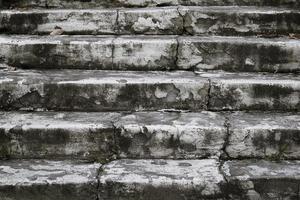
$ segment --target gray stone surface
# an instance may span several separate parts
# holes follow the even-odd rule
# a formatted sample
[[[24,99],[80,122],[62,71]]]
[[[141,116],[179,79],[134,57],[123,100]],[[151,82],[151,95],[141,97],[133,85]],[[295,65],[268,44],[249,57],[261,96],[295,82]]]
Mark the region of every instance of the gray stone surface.
[[[107,0],[88,0],[90,1],[82,0],[76,0],[72,1],[68,0],[12,0],[3,2],[6,7],[12,6],[13,7],[39,7],[62,8],[76,8],[80,9],[85,8],[92,8],[115,7],[136,7],[159,6],[182,5],[214,6],[235,5],[247,6],[251,5],[264,6],[285,6],[296,7],[300,5],[298,0],[113,0],[115,1]]]
[[[298,114],[288,113],[263,113],[259,112],[255,113],[247,113],[240,112],[230,115],[229,121],[230,125],[229,132],[229,137],[227,145],[225,150],[231,158],[265,158],[277,160],[284,159],[300,159],[300,117]]]
[[[0,36],[0,56],[4,62],[14,67],[31,68],[46,68],[50,69],[59,68],[84,69],[100,69],[109,70],[113,69],[120,70],[153,70],[176,69],[177,41],[175,37],[157,36],[116,37],[112,36],[25,36]]]
[[[217,113],[208,112],[194,113],[180,113],[138,112],[133,114],[124,116],[116,122],[115,126],[118,130],[118,136],[120,152],[120,157],[125,158],[161,158],[188,159],[205,158],[213,156],[220,156],[226,137],[227,131],[224,125],[225,123],[225,117]]]
[[[208,159],[206,160],[152,160],[121,160],[115,161],[103,166],[102,171],[100,174],[100,194],[99,196],[101,200],[122,199],[126,199],[137,200],[141,199],[160,200],[211,199],[217,199],[222,197],[221,187],[226,182],[218,169],[218,162],[212,159]]]
[[[199,110],[206,109],[209,85],[208,79],[197,76],[193,73],[180,71],[172,72],[131,72],[117,71],[65,70],[61,71],[49,70],[40,71],[36,70],[28,70],[6,71],[1,70],[0,73],[0,109],[13,110],[34,110],[41,109],[75,111],[123,111],[168,109]]]
[[[92,164],[69,161],[57,161],[35,160],[17,160],[13,161],[0,161],[0,198],[3,200],[49,200],[65,200],[66,198],[74,200],[97,200],[97,177],[98,171],[101,165],[99,164]]]
[[[300,161],[287,161],[275,162],[260,160],[245,160],[243,161],[227,161],[222,167],[225,177],[228,182],[231,199],[267,200],[282,199],[294,200],[299,199],[300,173]]]
[[[252,37],[216,37],[179,37],[178,41],[179,43],[177,64],[180,69],[211,70],[218,70],[250,72],[300,72],[300,44],[299,40],[292,40],[284,38],[279,38],[267,39]]]
[[[29,68],[45,68],[52,69],[57,68],[119,70],[152,70],[181,69],[188,70],[192,69],[197,70],[219,70],[249,72],[291,72],[295,73],[300,71],[300,41],[284,38],[270,39],[266,39],[251,37],[186,37],[164,36],[60,36],[12,36],[2,35],[0,38],[0,55],[1,61],[14,67]]]
[[[176,38],[171,36],[161,37],[163,36],[147,36],[149,37],[141,36],[130,37],[122,36],[124,37],[119,37],[113,41],[114,50],[113,53],[113,59],[114,69],[119,69],[123,70],[127,69],[132,70],[155,70],[176,69],[177,42]]]
[[[81,10],[77,9],[71,10],[45,10],[41,9],[39,10],[28,10],[24,11],[16,10],[6,10],[0,11],[0,30],[7,33],[30,34],[48,34],[52,32],[55,28],[57,26],[63,29],[64,34],[111,34],[115,33],[117,22],[117,10],[108,9],[106,10],[101,9],[101,10],[92,9],[86,10]]]
[[[183,7],[179,8],[179,11],[184,18],[185,31],[192,35],[204,35],[208,34],[223,35],[246,35],[267,34],[284,34],[300,32],[300,12],[299,10],[290,10],[278,8],[260,7],[221,7]]]
[[[15,112],[0,112],[0,158],[36,158],[50,159],[65,158],[105,161],[114,158],[117,150],[115,146],[114,128],[112,125],[119,115],[115,113],[83,113],[65,112],[61,113],[51,112],[23,113]]]
[[[209,109],[214,110],[257,110],[264,111],[269,110],[296,111],[300,111],[300,78],[296,75],[272,74],[250,73],[226,73],[221,72],[217,73],[199,73],[199,76],[210,78],[211,87],[210,88]]]
[[[167,8],[148,8],[142,9],[144,8],[138,9],[120,9],[118,19],[119,30],[119,34],[178,34],[183,34],[183,19],[180,15],[176,7],[169,7]]]
[[[261,34],[265,36],[280,34],[300,33],[300,23],[298,19],[300,16],[300,11],[296,9],[279,8],[273,7],[241,7],[231,6],[227,7],[221,6],[206,7],[192,6],[185,6],[181,7],[145,8],[118,9],[114,8],[110,9],[50,9],[16,10],[4,10],[0,11],[0,32],[19,34],[48,34],[52,32],[56,26],[60,27],[64,30],[64,34],[160,34],[176,34],[205,35],[209,34],[220,35],[254,35]]]
[[[88,69],[112,69],[113,61],[112,57],[113,55],[113,36],[74,36],[70,37],[66,36],[0,36],[0,56],[4,62],[14,67],[33,68],[47,68],[51,69],[55,68]]]

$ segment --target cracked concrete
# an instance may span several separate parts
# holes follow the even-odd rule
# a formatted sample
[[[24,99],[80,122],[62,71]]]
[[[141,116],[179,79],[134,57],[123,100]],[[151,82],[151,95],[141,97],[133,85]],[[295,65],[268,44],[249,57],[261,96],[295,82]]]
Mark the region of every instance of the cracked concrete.
[[[49,34],[54,30],[55,26],[59,26],[64,30],[64,34],[80,34],[85,35],[114,34],[118,35],[122,34],[167,35],[180,35],[184,34],[191,35],[235,35],[240,36],[259,35],[267,35],[271,33],[278,35],[286,35],[300,32],[300,24],[298,20],[300,13],[297,9],[258,7],[225,7],[220,6],[212,7],[197,7],[193,6],[189,7],[184,6],[180,7],[142,8],[94,9],[39,9],[23,11],[17,10],[4,10],[0,11],[0,30],[6,33],[17,34]]]
[[[245,37],[192,37],[170,36],[63,36],[57,36],[53,37],[45,36],[0,36],[0,56],[3,62],[14,67],[29,68],[44,68],[48,69],[59,68],[83,69],[122,70],[135,70],[139,71],[154,70],[172,70],[207,71],[218,70],[248,72],[296,73],[299,72],[300,43],[298,40],[293,40],[285,38],[269,39]]]

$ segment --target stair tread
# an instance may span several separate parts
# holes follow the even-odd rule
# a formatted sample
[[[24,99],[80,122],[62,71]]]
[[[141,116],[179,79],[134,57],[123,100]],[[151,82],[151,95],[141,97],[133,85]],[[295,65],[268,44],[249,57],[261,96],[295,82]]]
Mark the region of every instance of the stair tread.
[[[134,196],[136,199],[148,197],[163,199],[171,199],[181,195],[188,199],[203,198],[221,199],[228,195],[236,198],[251,194],[261,198],[267,195],[294,197],[298,197],[298,192],[300,161],[280,161],[282,162],[249,160],[237,161],[227,161],[223,165],[212,159],[200,160],[125,160],[116,160],[102,167],[103,171],[99,176],[100,182],[100,195],[105,199],[109,199],[115,197],[121,197],[126,198]],[[267,183],[274,187],[268,186],[260,187]],[[126,188],[130,188],[127,192],[123,192]],[[285,187],[279,186],[285,183]],[[283,180],[291,180],[290,182]]]
[[[105,199],[116,197],[126,197],[131,194],[132,195],[142,197],[149,195],[157,197],[162,196],[164,192],[168,192],[168,195],[174,197],[179,195],[179,193],[189,197],[194,195],[198,197],[205,197],[220,196],[221,194],[220,187],[225,181],[218,169],[218,161],[211,159],[205,160],[128,160],[117,160],[103,166],[103,172],[99,175],[100,183],[100,190],[105,192],[99,194]],[[117,192],[133,185],[139,186],[137,187],[133,187],[128,193]],[[112,188],[111,193],[107,191],[109,186]]]
[[[96,199],[97,195],[97,179],[98,171],[101,166],[100,164],[92,163],[86,163],[78,161],[67,161],[31,160],[11,160],[7,161],[0,161],[0,191],[1,197],[12,199],[23,199],[27,200],[32,199],[57,199],[61,200],[66,198],[66,194],[70,198],[78,200],[83,199]]]

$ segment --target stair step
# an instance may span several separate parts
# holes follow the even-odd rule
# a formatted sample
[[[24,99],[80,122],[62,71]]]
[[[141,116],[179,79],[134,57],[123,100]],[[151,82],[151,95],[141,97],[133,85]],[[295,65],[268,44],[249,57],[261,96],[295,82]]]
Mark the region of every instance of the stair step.
[[[120,37],[108,36],[57,36],[53,37],[47,36],[0,36],[0,57],[7,63],[15,67],[32,68],[48,68],[97,69],[110,70],[114,69],[119,70],[155,70],[176,69],[176,56],[177,42],[175,37],[167,37],[161,36],[157,37],[151,36]]]
[[[286,74],[288,75],[278,74],[246,73],[225,73],[221,72],[217,73],[208,73],[198,72],[199,76],[205,78],[209,78],[211,87],[210,88],[208,107],[211,110],[217,111],[224,110],[258,110],[263,111],[270,110],[293,111],[300,111],[300,77],[297,75]]]
[[[296,199],[299,197],[299,183],[300,161],[285,161],[277,162],[252,160],[236,161],[228,161],[219,169],[220,164],[216,160],[210,159],[205,160],[117,160],[103,166],[103,170],[100,174],[100,183],[99,187],[101,199],[106,200],[119,198],[136,200],[141,199],[157,200],[186,199],[230,199],[267,199],[277,198]]]
[[[234,159],[257,158],[273,160],[292,159],[300,159],[300,118],[299,113],[284,113],[256,112],[252,113],[236,112],[228,116],[228,123],[230,127],[228,129],[228,139],[224,149],[229,157]]]
[[[153,34],[164,35],[175,34],[179,35],[185,33],[192,35],[205,35],[209,34],[218,35],[253,35],[262,34],[267,36],[270,34],[279,34],[300,33],[300,11],[291,9],[272,7],[224,7],[220,6],[210,7],[200,7],[190,6],[188,7],[171,7],[149,8],[132,8],[128,9],[124,8],[116,9],[72,9],[58,10],[52,9],[28,10],[24,11],[16,10],[4,10],[0,11],[1,24],[0,29],[3,33],[28,34],[49,34],[58,26],[64,30],[64,34]]]
[[[52,70],[22,70],[10,71],[2,70],[0,73],[1,110],[38,110],[75,111],[124,111],[147,110],[173,109],[197,111],[202,110],[213,110],[217,111],[226,110],[269,110],[300,111],[300,79],[298,75],[282,74],[236,73],[227,73],[221,72],[207,73],[203,72],[196,74],[184,71],[162,72],[102,71],[62,70],[58,71]]]
[[[231,199],[240,199],[241,197],[249,199],[299,199],[300,171],[300,161],[285,161],[275,162],[260,160],[244,160],[242,161],[228,161],[222,166],[221,170],[224,172],[225,178],[228,182],[229,187],[229,191],[231,191]]]
[[[178,39],[177,68],[182,69],[209,70],[218,70],[248,72],[278,72],[283,73],[287,72],[296,73],[300,71],[300,41],[286,38],[268,38],[246,37],[219,37],[215,36],[211,37],[193,37],[179,37]]]
[[[283,34],[296,33],[300,32],[300,12],[299,10],[291,10],[273,7],[180,7],[179,11],[184,20],[184,30],[192,35],[212,34],[217,35],[259,35],[261,34],[266,36],[274,34]]]
[[[137,7],[160,6],[183,5],[213,6],[219,6],[240,5],[247,6],[251,5],[264,6],[285,6],[296,7],[300,5],[297,0],[263,0],[265,1],[259,0],[233,0],[227,1],[229,0],[213,0],[215,1],[207,0],[150,0],[152,1],[146,0],[119,0],[115,1],[105,0],[93,0],[85,1],[81,0],[77,1],[61,0],[34,0],[36,1],[28,0],[11,0],[7,2],[5,1],[3,2],[4,6],[9,7],[31,7],[64,8],[76,8],[80,9],[87,8],[92,8],[115,7]]]
[[[16,200],[20,199],[25,200],[37,200],[39,199],[50,200],[57,199],[55,200],[73,199],[71,200],[97,199],[97,191],[98,183],[97,179],[98,171],[101,165],[99,164],[91,164],[72,161],[57,161],[35,160],[15,160],[13,161],[0,161],[0,198],[5,199]]]
[[[65,70],[61,71],[49,70],[42,71],[34,70],[19,70],[15,71],[0,71],[1,104],[0,109],[11,110],[38,110],[42,109],[53,110],[78,111],[121,111],[150,110],[166,109],[199,110],[206,109],[208,95],[209,83],[207,78],[202,78],[191,72],[178,71],[174,72],[151,72],[97,71]]]
[[[271,39],[251,37],[219,37],[215,36],[207,37],[143,36],[124,36],[120,37],[110,36],[32,36],[16,35],[8,36],[2,35],[0,38],[0,56],[3,62],[14,67],[50,69],[55,68],[86,69],[119,70],[140,70],[138,71],[175,69],[182,70],[219,70],[249,72],[289,72],[296,73],[300,71],[300,41],[286,38],[276,38]]]
[[[37,160],[19,160],[1,161],[0,170],[0,198],[16,200],[18,199],[27,200],[42,199],[49,200],[55,199],[59,200],[71,198],[75,200],[92,199],[110,200],[118,198],[135,200],[142,199],[156,200],[187,199],[224,199],[228,197],[235,199],[247,198],[254,199],[264,199],[277,198],[296,199],[299,195],[299,186],[300,182],[299,177],[300,165],[300,161],[282,161],[278,162],[258,160],[226,161],[223,165],[214,159],[194,160],[164,160],[160,159],[150,160],[134,160],[125,159],[113,161],[101,167],[101,164],[86,163],[79,161],[59,161]]]
[[[255,158],[276,160],[289,159],[300,159],[300,119],[299,114],[295,113],[254,112],[248,113],[241,112],[229,113],[208,112],[204,111],[199,113],[155,112],[117,113],[51,112],[35,112],[31,113],[21,112],[0,112],[0,159],[76,159],[105,162],[117,158],[146,159],[154,158],[159,159],[163,158],[170,159],[195,159],[225,156],[231,159]]]
[[[0,158],[25,159],[31,158],[38,159],[78,159],[104,161],[114,158],[117,151],[115,144],[115,131],[112,123],[120,116],[116,113],[88,113],[62,112],[58,113],[54,112],[38,112],[34,113],[18,112],[0,112],[0,130],[1,134],[0,149]]]
[[[143,199],[156,200],[187,199],[197,199],[201,198],[210,199],[221,199],[223,196],[221,189],[226,183],[218,168],[219,163],[216,160],[209,159],[205,160],[125,160],[117,160],[103,166],[102,171],[100,174],[100,195],[103,200],[118,199],[130,199],[134,200]]]

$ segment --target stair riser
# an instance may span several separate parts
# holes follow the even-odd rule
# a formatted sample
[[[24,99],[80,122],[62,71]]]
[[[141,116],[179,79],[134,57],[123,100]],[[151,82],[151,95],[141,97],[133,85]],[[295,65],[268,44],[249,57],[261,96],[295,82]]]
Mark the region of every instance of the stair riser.
[[[198,7],[172,7],[168,8],[129,9],[109,10],[51,10],[29,11],[19,12],[7,10],[0,13],[0,29],[3,33],[26,34],[50,34],[56,25],[64,29],[64,34],[118,34],[122,35],[127,34],[150,34],[167,35],[172,34],[179,35],[183,34],[198,35],[205,35],[209,34],[220,35],[255,35],[260,34],[264,35],[275,34],[279,34],[300,33],[299,11],[292,11],[278,10],[271,13],[267,11],[257,11],[253,8],[246,9],[244,8],[240,10],[236,7],[227,9]]]
[[[54,38],[46,37],[34,38],[18,37],[14,38],[8,37],[3,37],[0,43],[0,56],[4,62],[11,66],[25,68],[37,68],[50,69],[59,68],[82,69],[121,70],[136,70],[140,71],[155,70],[217,70],[250,72],[287,72],[294,73],[300,71],[299,63],[300,61],[300,41],[280,39],[282,40],[226,37],[191,37],[167,38],[162,36],[158,37],[114,37],[110,36],[104,37],[76,37],[68,38],[63,36]]]
[[[229,81],[218,80],[216,81],[212,81],[212,86],[210,92],[211,99],[210,97],[209,110],[265,110],[300,111],[300,82],[298,81],[292,84],[286,83],[279,84],[257,83],[253,82],[252,84],[244,83],[245,80],[235,82]]]
[[[177,40],[179,44],[178,53],[177,65],[179,69],[211,70],[237,71],[242,72],[289,72],[287,73],[299,72],[300,54],[300,43],[295,40],[284,40],[244,38],[225,37],[221,38],[217,37],[198,38],[194,37],[181,37]]]
[[[136,7],[159,6],[181,5],[212,6],[226,6],[233,5],[248,6],[252,5],[263,6],[285,6],[296,7],[300,5],[296,0],[280,0],[282,1],[274,0],[228,0],[214,0],[216,1],[206,0],[154,0],[148,1],[144,0],[140,1],[141,0],[130,0],[132,1],[124,0],[119,0],[115,1],[105,0],[77,1],[57,0],[14,0],[16,1],[4,2],[4,6],[7,7],[11,6],[16,7],[38,7],[61,8],[92,8],[115,7]]]
[[[116,151],[114,141],[114,132],[113,128],[109,129],[97,129],[90,127],[80,129],[56,128],[53,129],[45,127],[46,128],[13,128],[9,130],[0,129],[2,141],[0,142],[1,158],[20,159],[32,158],[37,159],[56,159],[60,158],[67,159],[72,158],[89,160],[94,161],[94,160],[104,162],[113,158]]]

